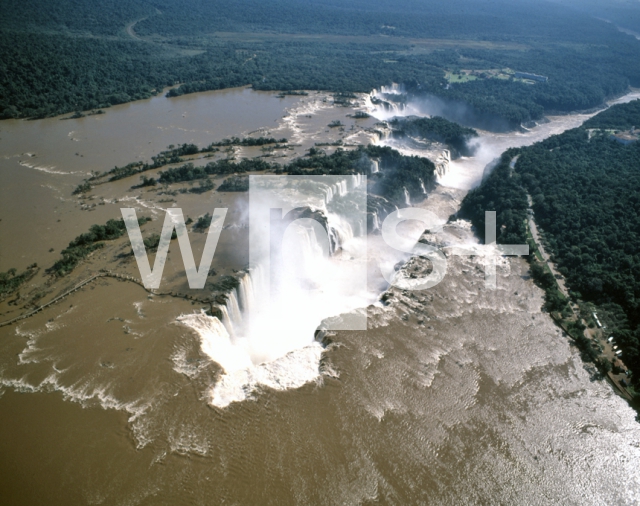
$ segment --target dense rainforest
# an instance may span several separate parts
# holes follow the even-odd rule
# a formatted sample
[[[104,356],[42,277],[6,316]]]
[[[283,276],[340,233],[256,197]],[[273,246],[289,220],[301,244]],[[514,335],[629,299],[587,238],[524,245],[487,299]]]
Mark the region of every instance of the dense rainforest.
[[[267,3],[254,0],[185,0],[178,2],[171,0],[61,0],[56,2],[5,0],[0,4],[0,118],[43,117],[71,111],[96,109],[149,96],[177,83],[172,95],[244,85],[265,90],[319,89],[340,92],[365,92],[391,82],[405,83],[415,92],[435,95],[451,102],[469,104],[474,113],[504,120],[509,126],[540,117],[546,112],[582,109],[599,106],[606,97],[622,93],[630,84],[640,86],[640,41],[617,30],[614,26],[558,4],[530,0],[489,2],[454,0],[444,3],[433,0],[353,1],[347,6],[335,0],[279,0]],[[466,69],[487,71],[507,68],[544,75],[549,81],[532,83],[516,79],[481,78],[460,82],[448,82],[447,73]]]
[[[636,32],[640,32],[640,4],[635,0],[552,0],[558,3],[572,7],[598,18],[604,19],[624,29],[632,30]]]
[[[623,130],[640,123],[640,100],[619,105],[597,115],[580,127],[549,138],[530,147],[512,149],[505,153],[498,165],[479,187],[468,194],[463,203],[460,215],[471,219],[481,232],[484,228],[484,210],[496,210],[501,233],[497,238],[500,243],[523,243],[526,239],[525,219],[528,205],[527,194],[532,197],[536,223],[542,230],[559,272],[564,275],[573,297],[594,303],[601,307],[603,323],[607,324],[623,352],[623,361],[634,373],[634,383],[640,385],[640,141],[624,145],[612,139],[609,130]],[[509,162],[519,154],[513,172]]]

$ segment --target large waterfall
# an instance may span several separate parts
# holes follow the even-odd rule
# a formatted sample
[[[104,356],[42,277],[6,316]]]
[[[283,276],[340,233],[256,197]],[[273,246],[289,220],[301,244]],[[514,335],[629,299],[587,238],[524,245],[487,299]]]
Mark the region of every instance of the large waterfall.
[[[269,264],[257,263],[238,278],[238,286],[226,294],[226,304],[221,307],[222,321],[202,313],[181,316],[180,321],[195,330],[200,337],[202,351],[223,367],[225,373],[212,389],[210,402],[219,407],[245,399],[259,385],[280,388],[298,387],[318,376],[322,347],[313,337],[325,318],[347,313],[376,301],[378,290],[367,290],[366,277],[366,213],[361,217],[351,211],[349,196],[361,192],[364,197],[361,201],[366,211],[366,195],[362,175],[351,175],[330,183],[319,182],[314,188],[317,198],[305,208],[297,211],[296,219],[284,229],[281,248]],[[308,182],[299,187],[286,187],[287,192],[299,193],[307,189]],[[358,279],[364,271],[364,286]]]

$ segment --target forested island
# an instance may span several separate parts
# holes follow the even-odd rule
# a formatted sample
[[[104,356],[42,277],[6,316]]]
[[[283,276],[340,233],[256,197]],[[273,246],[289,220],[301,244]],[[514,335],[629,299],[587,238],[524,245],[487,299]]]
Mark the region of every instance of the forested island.
[[[484,228],[484,210],[496,210],[499,230],[498,243],[517,244],[527,241],[527,195],[531,196],[535,221],[541,228],[558,270],[566,279],[572,299],[592,302],[600,308],[599,313],[622,351],[623,362],[632,370],[634,386],[640,385],[640,248],[640,141],[625,145],[612,138],[610,130],[623,130],[640,123],[640,100],[619,105],[597,115],[580,127],[549,138],[532,146],[509,150],[479,188],[470,192],[464,201],[459,215],[471,219],[481,235]],[[563,312],[568,301],[558,296],[554,283],[538,272],[538,279],[547,291],[547,310]],[[511,161],[517,156],[516,168],[511,169]]]
[[[210,177],[230,176],[218,187],[217,191],[249,191],[247,173],[266,172],[291,175],[337,175],[370,174],[373,159],[378,161],[381,171],[371,175],[374,182],[373,191],[398,205],[406,204],[406,189],[410,198],[422,199],[435,183],[435,165],[427,158],[403,155],[390,147],[368,145],[350,151],[339,147],[329,155],[317,147],[310,148],[306,156],[297,158],[283,165],[266,161],[261,158],[245,158],[238,160],[223,158],[198,166],[191,161],[158,172],[158,177],[141,176],[140,183],[131,188],[167,186],[179,183],[199,181],[199,185],[182,191],[193,193],[203,193],[215,189]],[[197,153],[208,152],[209,147],[201,149],[194,145],[171,147],[152,158],[154,163],[134,162],[123,167],[97,174],[82,183],[72,192],[77,195],[91,192],[93,185],[114,181],[183,161],[176,153]],[[468,132],[457,125],[450,129],[461,128],[460,132]]]
[[[71,272],[79,263],[91,253],[105,246],[104,241],[114,240],[122,236],[126,231],[126,226],[123,219],[116,220],[111,218],[105,225],[93,225],[89,231],[78,236],[73,240],[69,244],[61,253],[62,256],[54,265],[47,269],[47,273],[60,277],[64,276]],[[137,220],[140,226],[151,220],[147,217],[142,217]],[[154,245],[145,240],[145,245],[149,247]]]
[[[170,95],[248,85],[261,90],[325,90],[343,94],[368,91],[386,84],[402,83],[414,94],[436,96],[457,105],[464,104],[477,119],[512,127],[554,111],[564,112],[600,106],[606,98],[622,93],[631,85],[640,86],[639,41],[607,23],[559,5],[548,4],[543,10],[535,1],[475,3],[400,0],[392,4],[379,0],[352,2],[347,10],[339,2],[298,2],[294,0],[279,0],[266,5],[255,0],[227,1],[125,0],[106,4],[93,0],[51,2],[6,0],[0,6],[0,118],[44,117],[69,112],[94,110],[158,94],[166,87],[181,84]],[[526,82],[495,70],[506,69],[549,77],[547,82]],[[478,78],[449,81],[446,76],[463,70],[476,71]]]
[[[452,152],[452,156],[456,158],[460,156],[473,156],[474,148],[470,145],[470,141],[479,135],[474,129],[468,128],[447,120],[441,117],[435,116],[430,118],[419,117],[399,118],[395,118],[389,122],[395,133],[423,138],[429,140],[445,143]]]

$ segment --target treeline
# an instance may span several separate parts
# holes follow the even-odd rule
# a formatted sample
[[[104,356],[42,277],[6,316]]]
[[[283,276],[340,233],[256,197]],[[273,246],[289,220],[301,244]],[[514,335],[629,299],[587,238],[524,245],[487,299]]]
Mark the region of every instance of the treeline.
[[[623,130],[628,130],[633,127],[640,128],[640,100],[635,100],[626,104],[617,104],[602,112],[586,121],[583,125],[585,128]]]
[[[114,181],[128,177],[150,170],[156,169],[166,165],[180,163],[184,161],[182,157],[202,153],[210,153],[218,151],[212,144],[201,149],[194,144],[185,143],[177,147],[170,145],[167,150],[160,152],[158,155],[152,156],[152,164],[140,162],[133,162],[123,167],[116,167],[104,173],[97,174],[93,179],[97,179],[109,176],[109,181]]]
[[[204,166],[196,167],[191,162],[176,168],[171,168],[165,171],[159,173],[158,183],[167,184],[205,179],[212,175],[222,175],[238,173],[273,170],[275,166],[263,160],[257,159],[243,159],[239,163],[231,160],[224,159],[211,162]]]
[[[161,61],[162,52],[156,48],[133,41],[115,40],[48,33],[21,33],[3,29],[0,34],[0,119],[32,117],[44,117],[81,110],[104,109],[113,105],[151,97],[179,78],[168,65],[169,60]]]
[[[381,172],[373,175],[375,179],[374,191],[399,205],[406,204],[405,188],[412,199],[423,199],[426,191],[433,188],[435,183],[434,166],[428,159],[414,156],[404,156],[392,148],[371,145],[366,147],[360,146],[355,150],[345,150],[339,147],[330,155],[315,147],[310,149],[307,156],[297,158],[284,166],[257,158],[240,160],[222,159],[210,162],[203,166],[196,166],[191,162],[159,172],[158,178],[142,176],[140,184],[135,188],[199,181],[199,185],[179,191],[194,193],[203,193],[214,189],[210,176],[232,175],[218,187],[218,191],[248,191],[248,179],[244,174],[251,172],[272,172],[276,174],[301,175],[336,175],[369,174],[373,159],[378,160]],[[128,174],[122,171],[106,173],[113,174],[111,179],[134,175],[151,167],[138,162],[125,166],[131,168]]]
[[[557,268],[566,278],[572,297],[592,302],[606,309],[608,313],[618,315],[614,322],[607,321],[610,330],[623,352],[622,359],[634,373],[634,383],[640,382],[640,246],[640,142],[625,146],[610,139],[608,134],[595,132],[590,138],[586,129],[595,126],[618,127],[633,119],[637,113],[638,102],[631,102],[611,109],[598,115],[581,127],[550,138],[529,147],[512,150],[505,154],[500,164],[479,188],[469,193],[462,206],[461,215],[471,218],[480,232],[484,229],[484,210],[497,210],[499,227],[506,225],[497,242],[522,243],[527,192],[532,196],[536,222],[542,229]],[[507,162],[516,154],[520,155],[512,175]]]
[[[609,20],[616,25],[636,32],[640,32],[640,6],[637,2],[629,1],[621,1],[613,2],[606,0],[557,0],[558,2],[586,12],[595,17]]]
[[[371,145],[366,147],[360,146],[356,150],[346,151],[340,148],[329,156],[316,148],[311,148],[309,156],[296,159],[289,164],[283,167],[282,171],[290,175],[334,175],[369,174],[372,159],[378,160],[381,171],[373,176],[376,180],[372,191],[401,206],[406,205],[405,189],[408,191],[411,199],[423,199],[426,191],[432,189],[435,183],[435,167],[432,162],[425,158],[414,156],[406,156],[391,148]]]
[[[28,267],[25,271],[18,273],[16,269],[12,268],[5,272],[0,272],[0,299],[16,290],[35,275],[38,270],[38,266],[34,263]]]
[[[277,139],[270,137],[261,137],[255,138],[250,137],[242,138],[234,137],[210,144],[210,146],[224,147],[231,146],[242,146],[249,147],[262,146],[274,144],[287,144],[288,140],[285,138]]]
[[[54,2],[43,0],[3,0],[0,4],[0,28],[4,30],[14,30],[53,31],[80,34],[90,34],[106,36],[112,36],[124,32],[125,25],[136,20],[156,13],[155,9],[147,2],[142,0],[58,0]]]
[[[324,90],[336,92],[341,101],[350,92],[364,92],[395,81],[457,104],[467,104],[477,119],[512,127],[552,110],[565,111],[595,107],[605,98],[623,92],[629,84],[640,85],[640,42],[619,32],[611,25],[557,6],[546,5],[543,10],[533,1],[483,3],[455,2],[403,2],[390,4],[379,1],[353,3],[348,11],[336,2],[321,3],[281,0],[268,6],[254,0],[205,2],[156,0],[153,7],[141,0],[126,0],[106,3],[89,0],[54,2],[9,0],[0,4],[0,118],[43,117],[72,111],[97,109],[150,96],[173,84],[185,83],[169,93],[173,95],[245,85],[264,90]],[[507,68],[550,76],[549,82],[530,85],[508,80],[484,79],[447,86],[444,70]],[[397,36],[474,40],[474,44],[461,43],[459,48],[424,52]],[[265,33],[264,40],[225,39],[208,35],[217,30]],[[134,26],[138,36],[161,34],[163,43],[130,39],[124,30],[125,24],[149,16]],[[289,34],[328,34],[322,40],[288,39]],[[350,45],[335,36],[368,35],[372,38],[354,39]],[[490,46],[495,43],[505,45],[498,50]]]
[[[262,137],[256,138],[241,138],[234,137],[217,142],[213,142],[204,148],[199,148],[194,144],[188,142],[178,146],[170,145],[167,149],[152,157],[152,163],[133,162],[121,167],[116,167],[107,171],[94,173],[93,176],[76,187],[73,192],[74,195],[88,193],[92,188],[92,183],[97,183],[106,177],[111,182],[130,177],[151,170],[160,168],[170,164],[176,164],[184,162],[184,157],[204,153],[216,153],[219,147],[228,146],[261,146],[274,144],[278,145],[288,143],[287,139],[283,138],[279,139]],[[218,163],[209,164],[208,168],[197,168],[196,173],[192,172],[193,166],[179,168],[182,176],[178,175],[174,169],[167,171],[167,177],[159,182],[166,183],[199,179],[204,178],[204,172],[198,170],[213,171],[207,174],[225,174],[238,164],[228,164],[225,160]],[[141,175],[141,183],[133,188],[155,186],[159,180]],[[196,193],[210,190],[212,186],[206,185],[206,189],[191,190]],[[258,170],[267,170],[264,165],[257,164]],[[239,165],[240,170],[246,170],[247,161],[243,165]],[[174,177],[179,179],[170,181]]]
[[[454,157],[465,156],[472,156],[474,151],[468,142],[473,138],[478,136],[477,132],[473,129],[465,127],[437,116],[429,118],[420,118],[416,117],[404,118],[396,118],[389,122],[392,128],[402,134],[421,137],[426,139],[443,143],[449,147]]]
[[[249,190],[249,180],[248,176],[235,176],[235,175],[228,178],[218,187],[218,191],[227,192],[245,192]]]
[[[203,3],[192,0],[178,6],[166,0],[163,8],[173,15],[153,17],[141,23],[140,32],[176,35],[187,29],[197,32],[232,31],[402,36],[521,43],[521,50],[505,50],[470,48],[436,52],[423,59],[424,63],[440,69],[459,70],[465,68],[481,70],[505,67],[549,76],[549,82],[531,85],[511,80],[487,79],[445,86],[441,73],[435,79],[414,75],[422,90],[447,99],[470,104],[480,120],[486,114],[493,121],[501,119],[511,127],[542,116],[545,111],[568,111],[592,108],[601,104],[605,98],[621,93],[631,84],[640,85],[639,42],[619,32],[612,25],[557,5],[547,4],[543,10],[535,1],[475,3],[464,0],[443,3],[433,0],[421,2],[402,1],[389,4],[382,1],[352,2],[346,12],[338,2],[306,3],[284,0],[266,6],[257,1]],[[321,89],[340,91],[368,91],[355,85],[359,79],[370,74],[356,62],[350,85],[340,84],[341,89],[323,83],[341,73],[333,62],[336,71],[320,77]],[[405,68],[417,59],[390,48],[386,61],[393,60],[394,72],[405,76],[392,82],[409,82]],[[381,84],[387,83],[389,64],[376,64],[365,54],[359,54],[359,59],[378,74]],[[251,83],[261,89],[286,89],[272,87],[276,78],[264,72],[265,80]],[[292,87],[318,89],[302,83],[294,79]],[[300,52],[313,54],[315,49],[302,47]],[[261,53],[257,52],[256,62],[260,62]],[[286,78],[295,74],[292,67]]]
[[[211,1],[185,0],[179,3],[171,0],[155,0],[155,5],[164,13],[139,23],[137,30],[139,34],[150,35],[180,36],[191,31],[195,34],[236,31],[244,32],[300,33],[347,35],[384,35],[404,37],[457,38],[498,41],[507,40],[537,39],[545,41],[597,39],[611,32],[613,28],[572,10],[548,3],[541,9],[538,2],[533,0],[516,2],[501,0],[489,3],[470,2],[466,0],[452,0],[445,2],[434,0],[401,0],[391,3],[384,0],[352,0],[346,10],[344,3],[337,0],[300,2],[295,0],[275,0],[267,4],[259,0],[225,1]]]
[[[127,229],[123,219],[117,220],[111,219],[104,225],[94,225],[90,228],[89,232],[81,234],[69,243],[68,247],[61,251],[62,258],[45,272],[60,277],[64,276],[69,273],[79,264],[81,260],[88,256],[91,252],[104,247],[104,241],[117,239],[123,235]],[[151,220],[146,217],[142,217],[137,220],[140,226]]]
[[[93,188],[92,183],[96,184],[100,184],[104,178],[108,177],[108,181],[111,182],[126,178],[171,164],[176,164],[184,161],[183,156],[193,155],[200,153],[212,153],[219,150],[211,145],[200,149],[194,144],[189,144],[185,143],[177,147],[170,145],[167,150],[163,151],[152,157],[152,163],[136,162],[132,162],[122,167],[115,166],[113,169],[102,172],[95,172],[91,177],[84,181],[75,188],[73,192],[74,195],[88,193]],[[157,179],[141,176],[141,183],[133,188],[138,188],[148,186],[155,186],[157,183]]]

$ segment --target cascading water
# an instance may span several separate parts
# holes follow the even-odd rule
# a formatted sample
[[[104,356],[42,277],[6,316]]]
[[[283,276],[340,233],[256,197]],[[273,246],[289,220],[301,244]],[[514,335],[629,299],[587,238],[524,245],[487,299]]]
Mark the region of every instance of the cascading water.
[[[231,335],[229,336],[234,335],[234,331],[232,321],[228,311],[226,305],[222,305],[224,306],[219,306],[219,308],[222,314],[222,322],[226,329],[228,334]]]
[[[379,168],[379,161],[374,159],[372,161],[371,159],[371,164],[370,173],[373,174],[378,173],[380,169]]]
[[[333,200],[335,196],[344,196],[358,187],[362,184],[363,178],[363,174],[355,174],[348,177],[348,179],[334,184],[319,184],[318,189],[324,193],[324,202],[325,206],[330,204]]]
[[[239,281],[238,291],[240,302],[240,308],[244,311],[251,311],[253,301],[255,296],[254,292],[253,281],[250,273],[248,273],[241,277]]]
[[[241,319],[241,314],[240,307],[238,301],[237,292],[234,288],[228,295],[227,303],[226,305],[229,317],[231,322],[238,321]]]
[[[380,230],[380,224],[378,214],[376,210],[373,214],[373,230]]]
[[[446,175],[449,170],[451,159],[450,151],[446,149],[441,153],[436,160],[435,166],[436,168],[435,172],[437,181],[441,181],[439,180]]]
[[[424,182],[422,179],[419,179],[422,192],[426,195],[427,193]]]
[[[405,202],[408,207],[412,206],[411,205],[410,195],[406,187],[403,187],[405,198]]]
[[[317,185],[314,204],[309,200],[309,210],[284,228],[281,249],[267,270],[259,263],[238,279],[239,285],[227,294],[226,306],[221,307],[222,320],[202,314],[181,316],[180,321],[194,329],[200,336],[203,351],[224,368],[224,374],[212,388],[210,402],[220,407],[245,399],[259,384],[277,388],[293,388],[298,387],[318,376],[322,346],[314,340],[315,331],[324,319],[364,307],[377,300],[378,290],[368,291],[366,280],[366,227],[364,217],[349,211],[351,192],[362,196],[359,205],[366,210],[366,194],[362,185],[363,175],[352,175],[332,184],[324,183],[321,178]],[[359,284],[356,278],[363,275],[364,283]],[[275,279],[269,275],[275,272]]]

